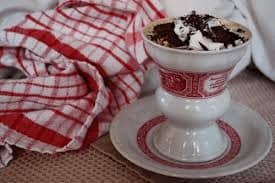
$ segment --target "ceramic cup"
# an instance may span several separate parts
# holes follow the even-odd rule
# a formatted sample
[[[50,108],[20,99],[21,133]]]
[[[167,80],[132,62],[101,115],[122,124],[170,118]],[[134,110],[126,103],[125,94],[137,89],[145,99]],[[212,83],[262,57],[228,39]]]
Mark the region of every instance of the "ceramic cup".
[[[150,40],[147,36],[154,26],[158,24],[173,21],[173,18],[157,20],[144,27],[142,34],[146,51],[159,66],[161,85],[156,92],[156,100],[159,108],[167,118],[167,121],[158,128],[153,137],[153,143],[155,147],[159,152],[167,157],[178,161],[191,162],[202,162],[212,160],[222,155],[226,150],[229,144],[226,136],[219,128],[216,122],[226,111],[230,104],[230,92],[225,88],[230,74],[235,65],[239,62],[244,55],[250,42],[251,36],[251,32],[245,27],[237,23],[221,19],[224,24],[234,30],[241,28],[246,31],[241,35],[249,40],[240,46],[218,51],[203,51],[185,50],[170,48],[160,45]]]

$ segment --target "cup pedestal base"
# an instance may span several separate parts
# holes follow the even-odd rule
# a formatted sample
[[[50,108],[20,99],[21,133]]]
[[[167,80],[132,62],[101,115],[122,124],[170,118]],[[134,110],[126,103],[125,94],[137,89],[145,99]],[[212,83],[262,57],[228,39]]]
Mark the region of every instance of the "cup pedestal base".
[[[209,161],[215,159],[219,157],[226,151],[228,144],[227,138],[225,134],[221,132],[217,124],[213,122],[210,126],[204,128],[190,129],[184,129],[173,126],[170,122],[164,122],[159,128],[154,135],[153,139],[153,143],[156,149],[163,155],[169,158],[177,161],[188,162],[202,162]]]

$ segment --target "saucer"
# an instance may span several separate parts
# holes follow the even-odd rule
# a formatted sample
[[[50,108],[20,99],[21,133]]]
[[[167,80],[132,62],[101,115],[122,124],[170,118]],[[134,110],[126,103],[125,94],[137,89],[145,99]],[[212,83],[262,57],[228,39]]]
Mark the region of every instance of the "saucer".
[[[270,127],[262,117],[254,111],[245,106],[232,101],[229,109],[217,123],[221,130],[226,135],[229,146],[223,155],[211,161],[195,163],[188,163],[177,161],[167,158],[157,151],[153,144],[152,137],[162,123],[165,123],[166,119],[158,109],[153,95],[139,100],[132,104],[126,107],[116,116],[111,125],[110,134],[111,140],[118,152],[127,159],[138,166],[150,171],[160,174],[173,177],[182,178],[212,178],[234,174],[250,168],[263,160],[270,150],[272,145],[272,135]]]

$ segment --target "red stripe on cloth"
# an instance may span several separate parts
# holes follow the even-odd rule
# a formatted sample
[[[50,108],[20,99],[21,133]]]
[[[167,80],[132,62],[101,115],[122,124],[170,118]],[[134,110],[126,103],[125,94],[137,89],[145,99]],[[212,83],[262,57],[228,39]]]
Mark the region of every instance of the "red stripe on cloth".
[[[136,76],[136,72],[132,73],[131,74],[136,82],[140,85],[138,86],[142,86],[143,85],[139,78]]]
[[[0,58],[1,58],[4,52],[3,49],[3,47],[0,47]]]
[[[81,60],[86,60],[88,59],[79,52],[79,51],[68,45],[64,43],[63,43],[59,40],[50,32],[42,30],[34,29],[27,29],[19,27],[13,27],[15,28],[8,29],[8,31],[13,32],[19,33],[28,36],[32,37],[44,43],[50,47],[58,52],[60,52],[65,56],[72,59]]]
[[[56,107],[60,105],[56,105],[52,104],[52,101],[47,103],[46,102],[44,103],[41,102],[34,99],[35,100],[25,99],[21,100],[23,99],[19,100],[13,101],[0,102],[0,106],[2,104],[8,104],[23,103],[31,103],[40,105],[44,105],[48,107]],[[33,112],[35,109],[32,109]]]
[[[93,79],[89,73],[85,72],[82,70],[78,68],[78,70],[80,74],[83,78],[84,81],[86,81],[87,85],[91,90],[96,92],[97,93],[99,89],[99,87],[96,80]],[[76,67],[78,67],[77,65]]]
[[[159,11],[151,1],[152,0],[145,0],[149,6],[153,9],[156,14],[157,14],[158,18],[164,18],[165,17],[161,11]]]
[[[134,50],[134,54],[137,55],[136,48],[136,30],[135,25],[136,27],[136,23],[137,22],[133,21],[133,36],[132,34],[133,42],[134,47],[133,45]],[[133,15],[131,21],[135,18],[134,17]]]
[[[51,85],[47,85],[35,83],[26,81],[27,82],[21,81],[16,81],[16,85],[20,85],[18,84],[25,85],[30,85],[39,87],[44,88],[60,89],[63,89],[77,87],[82,87],[83,85],[83,88],[86,84],[84,82],[78,83],[76,83],[72,85],[61,86]],[[1,81],[0,79],[0,85],[4,85],[6,86],[10,84],[15,84],[13,83],[6,83],[5,81]],[[47,84],[46,82],[45,84]],[[1,100],[0,102],[1,104]]]
[[[71,139],[68,138],[52,130],[35,123],[29,119],[27,118],[22,114],[8,114],[6,115],[1,115],[0,118],[0,123],[1,123],[6,126],[33,139],[34,139],[38,140],[47,144],[50,144],[57,147],[63,147],[69,143]],[[44,133],[39,133],[39,132],[43,132]]]
[[[113,50],[110,50],[98,44],[92,44],[100,48],[105,51],[111,55],[122,65],[128,70],[130,71],[134,71],[135,69],[130,66],[129,64],[125,63],[125,61],[123,60],[118,56],[111,51]]]
[[[16,51],[16,57],[18,61],[18,62],[23,70],[24,70],[24,72],[30,75],[30,74],[25,67],[22,60],[22,55],[20,54],[21,52],[21,48],[17,48]]]
[[[114,114],[111,108],[112,108],[110,105],[112,101],[113,96],[110,94],[109,95],[108,99],[108,103],[109,105],[107,107],[107,111],[109,112],[111,116],[114,116]]]
[[[71,72],[69,73],[57,73],[52,75],[55,76],[68,78],[66,77],[77,76],[78,76],[78,73],[76,72]],[[57,68],[61,70],[62,69],[64,68],[59,68]],[[58,67],[58,65],[56,66]]]
[[[129,84],[122,78],[118,75],[117,77],[119,81],[123,83],[126,87],[127,89],[131,90],[134,94],[136,96],[140,95],[138,94],[140,93],[136,93],[138,92],[134,90],[136,89],[132,88],[133,87]]]
[[[35,62],[33,61],[30,62],[32,63],[35,75],[35,76],[39,76],[36,66]]]
[[[96,67],[102,76],[107,76],[106,72],[103,68],[96,64],[89,61],[90,60],[78,51],[80,50],[75,49],[69,45],[63,43],[59,40],[50,32],[42,30],[34,29],[27,29],[19,27],[14,27],[6,30],[8,31],[23,34],[27,36],[32,37],[44,43],[50,47],[48,48],[51,48],[69,58],[72,59],[78,60],[79,62],[83,61],[92,65]]]
[[[59,97],[53,96],[45,96],[36,94],[32,94],[18,93],[12,92],[0,91],[0,95],[3,95],[15,97],[34,97],[46,99],[64,100],[80,99],[84,97],[86,94],[81,95],[77,96],[68,96],[64,97],[58,96]]]
[[[114,90],[116,89],[112,89],[110,85],[110,88],[113,93],[111,93],[112,99],[113,99],[115,104],[116,104],[116,108],[115,109],[121,110],[117,97],[113,94],[115,93]],[[110,104],[111,104],[111,103],[110,102]],[[114,105],[114,107],[115,107],[115,106]]]
[[[27,15],[26,18],[41,26],[46,28],[50,30],[52,28],[40,22],[34,18],[30,15]]]
[[[81,108],[78,106],[71,104],[67,104],[68,106],[72,106],[71,107],[76,109],[82,112],[83,114],[90,115],[92,114],[92,111],[89,110],[89,111],[86,109]],[[94,106],[94,101],[91,102],[93,103],[89,106]]]
[[[99,137],[99,122],[98,118],[95,118],[88,130],[84,140],[81,148],[86,148]]]
[[[90,35],[85,32],[81,31],[81,29],[77,29],[77,28],[60,21],[56,19],[54,19],[48,15],[44,12],[41,13],[52,21],[61,25],[64,27],[66,27],[73,30],[73,31],[78,32],[88,37],[94,38],[97,39],[102,39],[116,45],[117,49],[118,48],[126,54],[129,54],[125,49],[116,42],[112,42],[114,41],[108,39],[108,37],[97,36],[96,34],[92,35]],[[88,16],[88,15],[89,14],[85,15]],[[104,21],[106,21],[105,19]]]
[[[90,5],[91,7],[95,9],[95,10],[99,12],[110,16],[114,16],[120,18],[124,20],[127,20],[127,16],[124,16],[124,15],[113,12],[107,12],[106,10],[100,9],[101,8],[95,5]]]
[[[80,121],[80,120],[75,118],[73,114],[66,114],[61,111],[53,109],[48,109],[52,111],[57,115],[54,116],[61,116],[69,120],[73,121],[73,123],[81,124],[82,126],[83,122],[84,121]]]
[[[126,91],[125,91],[118,86],[118,83],[115,83],[111,80],[109,80],[110,88],[111,90],[116,91],[114,90],[120,91],[120,92],[124,98],[126,103],[129,104],[130,102],[127,94]],[[115,95],[114,98],[120,110],[120,106],[118,101]]]
[[[61,9],[57,8],[56,11],[66,18],[70,20],[76,21],[77,22],[82,23],[94,28],[94,29],[104,31],[114,36],[118,37],[122,39],[124,39],[124,37],[122,35],[118,34],[115,33],[103,27],[99,27],[89,22],[81,20],[82,19],[78,19],[71,17],[73,16],[69,16],[62,11]]]
[[[132,0],[137,4],[138,8],[137,11],[141,11],[139,10],[142,9],[144,14],[145,14],[151,22],[153,19],[148,13],[145,9],[142,3],[144,3],[142,1],[138,0]]]
[[[17,113],[28,112],[32,112],[36,110],[34,109],[3,109],[5,110],[0,110],[0,113]]]
[[[118,28],[123,31],[125,30],[125,27],[120,26],[120,25],[108,20],[109,19],[100,19],[99,17],[95,17],[91,16],[88,14],[81,11],[77,8],[75,8],[75,11],[82,15],[85,15],[83,16],[88,17],[94,19],[103,21],[107,23],[111,24],[117,28]],[[95,9],[96,11],[96,8]]]

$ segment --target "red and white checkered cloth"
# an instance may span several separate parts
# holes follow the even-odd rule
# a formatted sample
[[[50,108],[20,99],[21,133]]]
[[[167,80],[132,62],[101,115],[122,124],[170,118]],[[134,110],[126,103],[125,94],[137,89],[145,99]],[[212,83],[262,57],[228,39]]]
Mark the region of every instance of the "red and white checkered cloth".
[[[158,0],[62,0],[55,9],[30,14],[19,24],[0,32],[0,63],[1,67],[13,66],[19,69],[26,75],[26,79],[12,80],[0,80],[0,167],[4,167],[12,158],[12,150],[9,145],[14,145],[26,149],[46,153],[55,153],[78,149],[90,143],[106,132],[113,117],[124,105],[130,103],[138,98],[143,83],[144,63],[148,60],[144,49],[140,31],[143,26],[152,20],[166,16]]]

